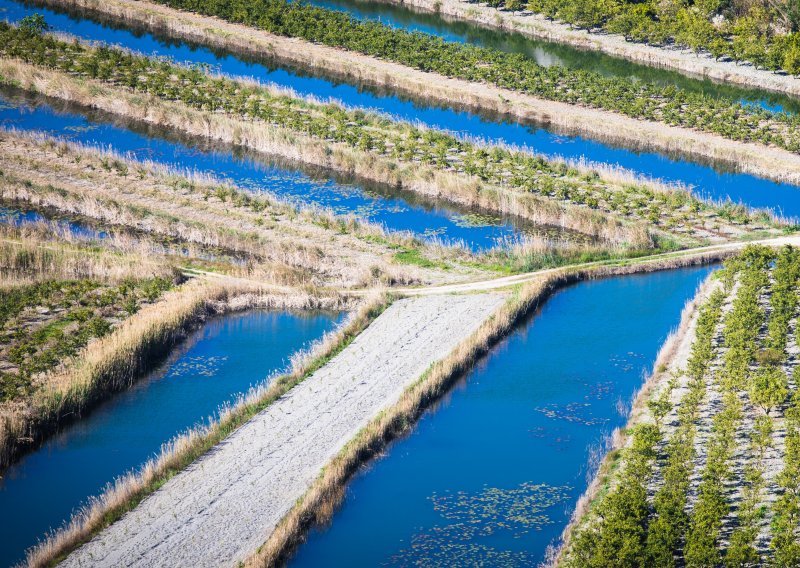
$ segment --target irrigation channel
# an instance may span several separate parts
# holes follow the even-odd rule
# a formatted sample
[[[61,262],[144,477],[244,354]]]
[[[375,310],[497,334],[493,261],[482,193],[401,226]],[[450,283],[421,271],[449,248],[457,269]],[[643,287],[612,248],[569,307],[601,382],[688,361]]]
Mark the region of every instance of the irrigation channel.
[[[166,56],[180,62],[205,65],[228,75],[251,77],[324,100],[333,98],[347,105],[381,111],[396,117],[488,141],[526,147],[543,155],[622,167],[640,175],[690,187],[697,195],[717,200],[729,199],[758,208],[769,208],[786,217],[800,217],[800,191],[796,186],[774,182],[719,166],[700,163],[658,153],[636,151],[577,136],[566,136],[539,126],[523,124],[487,114],[480,114],[410,99],[360,84],[356,85],[318,73],[290,67],[274,61],[259,60],[184,42],[176,38],[154,35],[147,30],[110,23],[92,13],[67,11],[6,0],[0,0],[1,15],[13,22],[28,14],[42,13],[53,30],[70,33],[80,38],[133,47],[144,54]],[[438,225],[433,218],[427,226],[436,228],[437,233],[452,240],[465,238],[460,226],[476,219],[470,216],[439,212]],[[340,207],[363,215],[370,205],[390,212],[393,206],[407,206],[404,201],[366,202],[361,190],[355,203],[339,203]],[[398,8],[376,3],[371,12],[400,27],[407,21],[390,15]],[[391,228],[415,228],[425,234],[420,223],[393,219],[390,225],[382,214],[373,212],[373,219],[384,222]],[[506,220],[501,226],[490,231],[489,240],[513,232],[512,221]],[[650,74],[672,73],[643,67]],[[355,10],[361,4],[337,4]],[[705,82],[684,77],[682,82]],[[761,93],[765,101],[776,95]],[[620,62],[620,65],[642,68],[631,63]],[[735,87],[718,87],[722,92]]]
[[[267,191],[299,206],[328,208],[342,215],[353,215],[379,223],[392,230],[412,232],[420,237],[462,243],[474,250],[487,249],[527,231],[545,232],[549,228],[535,227],[520,219],[504,218],[421,197],[417,194],[351,178],[318,168],[308,168],[283,160],[269,160],[265,155],[217,144],[204,144],[202,140],[179,135],[175,132],[132,121],[58,100],[51,99],[10,88],[0,87],[0,126],[21,131],[43,132],[58,138],[114,151],[141,160],[147,160],[175,167],[179,170],[204,173],[256,192]]]
[[[159,451],[162,445],[176,435],[215,414],[218,409],[273,373],[285,368],[291,355],[333,328],[342,315],[328,312],[291,312],[255,310],[211,318],[185,341],[158,369],[126,391],[114,397],[13,465],[0,480],[0,511],[15,511],[14,523],[5,523],[0,538],[0,566],[8,566],[24,558],[24,551],[51,529],[57,528],[74,510],[115,478],[139,466]]]
[[[618,407],[630,401],[671,328],[677,325],[682,307],[713,268],[700,267],[582,282],[560,291],[488,355],[438,407],[427,412],[409,436],[394,443],[377,462],[361,471],[348,487],[344,503],[327,528],[312,531],[289,566],[470,565],[533,566],[544,557],[547,546],[558,538],[587,482],[587,462],[600,450],[605,435],[626,422]]]
[[[96,229],[82,222],[66,218],[61,218],[57,216],[52,216],[32,210],[7,207],[0,204],[0,224],[21,227],[28,225],[43,223],[55,230],[66,234],[74,238],[85,240],[95,240],[107,238],[107,232]]]
[[[391,26],[438,36],[447,41],[471,44],[526,56],[546,67],[555,65],[600,73],[606,76],[622,76],[637,81],[652,83],[662,86],[672,85],[687,91],[701,93],[715,98],[756,105],[769,110],[793,113],[800,112],[800,99],[785,94],[773,93],[721,83],[706,79],[696,79],[678,72],[638,64],[602,53],[581,49],[563,44],[539,40],[516,32],[491,29],[403,4],[393,4],[386,0],[371,1],[359,0],[310,0],[309,4],[328,9],[343,11],[363,20],[374,20]]]

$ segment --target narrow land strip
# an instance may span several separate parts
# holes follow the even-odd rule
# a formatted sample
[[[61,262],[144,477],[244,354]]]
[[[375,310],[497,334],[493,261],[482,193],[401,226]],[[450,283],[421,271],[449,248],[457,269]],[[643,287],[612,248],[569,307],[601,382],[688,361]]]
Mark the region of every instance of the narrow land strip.
[[[504,296],[496,294],[475,296],[438,296],[397,301],[336,358],[226,439],[220,446],[174,478],[132,511],[66,559],[64,566],[174,565],[199,566],[235,565],[254,552],[329,461],[373,417],[396,402],[406,387],[418,379],[431,364],[445,357],[502,304]]]
[[[180,11],[146,1],[112,0],[45,0],[50,5],[90,10],[125,23],[142,25],[151,30],[164,32],[187,40],[262,57],[272,57],[282,62],[325,71],[367,84],[391,89],[406,95],[477,110],[491,111],[524,121],[548,125],[567,134],[584,135],[608,143],[622,144],[637,149],[673,153],[729,164],[744,172],[778,181],[797,183],[800,178],[800,156],[788,151],[755,143],[739,142],[714,134],[627,117],[617,113],[547,100],[487,84],[445,77],[436,73],[419,71],[406,66],[340,49],[276,35],[219,19]],[[0,73],[27,86],[31,79],[16,76],[13,69],[3,68]],[[47,95],[63,97],[57,90],[37,84]],[[111,112],[120,112],[113,108],[103,108]]]
[[[376,0],[385,3],[402,5],[491,28],[512,31],[534,38],[560,43],[589,51],[595,51],[653,67],[671,69],[687,74],[740,85],[800,96],[800,78],[730,61],[716,60],[709,55],[685,49],[659,47],[636,42],[628,42],[621,34],[595,33],[573,27],[567,24],[549,20],[539,14],[505,11],[501,11],[488,5],[464,0]]]

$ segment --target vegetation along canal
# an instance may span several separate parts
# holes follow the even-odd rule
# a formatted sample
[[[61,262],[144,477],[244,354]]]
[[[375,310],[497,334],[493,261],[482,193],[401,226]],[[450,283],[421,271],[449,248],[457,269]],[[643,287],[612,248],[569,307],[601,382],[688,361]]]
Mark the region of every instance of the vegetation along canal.
[[[587,483],[587,463],[613,429],[625,423],[624,407],[641,384],[643,373],[650,371],[658,351],[669,331],[679,323],[681,309],[713,269],[701,267],[583,282],[559,292],[476,367],[439,407],[426,413],[410,436],[395,443],[386,455],[354,478],[341,508],[329,527],[313,531],[290,565],[301,566],[453,565],[465,558],[487,565],[531,566],[543,559],[548,545],[558,539]],[[381,531],[375,531],[375,519],[380,519]]]
[[[266,191],[298,205],[326,207],[342,215],[352,214],[384,225],[391,230],[410,231],[424,238],[431,237],[453,242],[462,242],[474,250],[492,248],[499,241],[515,237],[526,225],[522,221],[485,215],[471,215],[469,210],[438,201],[427,200],[409,192],[400,192],[384,186],[366,183],[344,176],[333,176],[330,172],[313,168],[303,169],[284,161],[269,161],[264,155],[237,151],[231,147],[201,145],[198,140],[179,136],[169,131],[124,121],[103,113],[6,89],[0,89],[0,124],[22,131],[39,131],[62,136],[72,141],[111,150],[141,160],[148,160],[230,181],[240,187],[258,192]]]
[[[598,72],[606,76],[620,76],[661,85],[673,85],[681,89],[705,94],[717,98],[751,103],[768,109],[796,113],[800,110],[800,100],[788,95],[692,78],[678,72],[646,66],[601,53],[576,48],[568,45],[535,39],[514,32],[493,30],[462,21],[449,19],[441,15],[417,10],[406,5],[364,0],[312,0],[313,5],[346,12],[360,19],[372,19],[397,27],[438,36],[448,41],[467,43],[513,53],[519,53],[536,60],[540,65],[547,66],[555,65]]]
[[[567,136],[539,126],[522,124],[495,116],[482,115],[451,107],[443,107],[352,84],[306,71],[291,68],[275,62],[257,61],[227,52],[220,52],[201,46],[188,44],[175,38],[156,37],[151,32],[98,21],[92,13],[70,14],[39,6],[25,5],[9,0],[2,0],[0,4],[7,19],[12,22],[32,13],[42,13],[54,30],[70,33],[84,39],[124,45],[136,45],[137,51],[147,54],[167,56],[179,62],[208,66],[228,75],[251,77],[291,89],[298,94],[337,100],[347,105],[377,110],[408,121],[418,121],[430,126],[481,138],[487,141],[526,147],[538,153],[575,160],[621,167],[640,175],[690,187],[699,195],[716,200],[729,199],[759,208],[770,208],[787,217],[800,216],[800,193],[795,186],[772,181],[717,165],[705,164],[661,153],[637,151],[579,136]],[[390,20],[397,25],[405,20]]]
[[[11,467],[0,481],[0,511],[16,511],[14,523],[5,523],[0,542],[0,565],[7,566],[24,559],[25,550],[69,518],[71,512],[102,490],[107,483],[142,464],[158,453],[162,445],[178,434],[212,416],[222,406],[286,366],[291,355],[333,328],[340,316],[334,313],[318,312],[307,313],[256,310],[211,318],[198,330],[158,369],[126,391],[104,403],[81,421],[72,425]]]

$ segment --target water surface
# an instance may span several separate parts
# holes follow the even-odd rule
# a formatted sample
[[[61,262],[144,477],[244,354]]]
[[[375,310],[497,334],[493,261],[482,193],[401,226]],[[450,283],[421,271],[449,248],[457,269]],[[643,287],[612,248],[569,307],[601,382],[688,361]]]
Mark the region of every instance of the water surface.
[[[544,304],[542,310],[508,337],[434,410],[426,412],[412,433],[389,448],[384,457],[359,473],[347,489],[345,501],[328,528],[313,531],[290,563],[292,567],[484,565],[535,566],[567,524],[577,499],[586,488],[589,457],[609,433],[627,420],[617,409],[630,401],[670,330],[679,323],[681,309],[712,269],[703,267],[585,282],[564,289]]]
[[[127,46],[148,55],[167,56],[177,61],[204,65],[233,76],[254,77],[262,81],[293,89],[299,94],[340,101],[347,105],[377,110],[405,120],[414,121],[462,135],[529,148],[544,155],[618,166],[642,175],[692,187],[696,194],[717,200],[729,199],[758,208],[770,208],[782,215],[800,218],[800,191],[796,186],[774,182],[723,167],[654,152],[641,152],[578,136],[568,136],[535,124],[524,124],[495,115],[474,113],[463,109],[400,97],[395,93],[350,83],[328,76],[301,70],[272,61],[238,55],[152,34],[145,30],[112,25],[91,14],[68,13],[19,3],[12,0],[0,0],[0,16],[15,21],[27,14],[41,12],[53,29],[70,33],[82,38]],[[445,226],[448,237],[463,238],[462,233],[446,223],[440,226],[430,219],[425,221],[432,231],[439,232]],[[386,19],[399,8],[378,4],[372,7]],[[415,232],[420,233],[419,223],[400,223],[400,227],[416,225]],[[346,5],[365,9],[363,3]],[[395,24],[402,25],[405,20],[399,18]],[[501,233],[510,233],[507,226]],[[389,202],[384,209],[392,209]],[[534,40],[524,39],[527,44]]]
[[[325,312],[298,313],[259,310],[211,318],[197,331],[158,369],[126,391],[115,396],[11,467],[0,481],[0,515],[7,520],[13,516],[13,522],[4,522],[0,537],[0,566],[8,566],[22,559],[25,551],[50,529],[58,527],[88,497],[100,493],[105,484],[157,454],[162,444],[181,432],[215,414],[219,407],[286,366],[291,355],[332,328],[344,316]]]
[[[595,51],[581,49],[564,44],[536,39],[516,32],[496,30],[476,24],[421,10],[411,6],[371,0],[309,0],[309,4],[329,9],[345,12],[359,19],[377,21],[393,27],[437,36],[449,42],[465,43],[523,55],[546,67],[558,66],[595,72],[610,77],[621,77],[636,82],[652,83],[663,86],[672,85],[687,91],[704,94],[719,99],[756,105],[771,111],[797,113],[800,109],[800,99],[789,95],[717,82],[707,79],[693,77],[674,71],[644,65]]]
[[[44,224],[50,229],[60,233],[62,232],[76,238],[83,240],[94,240],[106,238],[108,234],[104,231],[96,229],[86,223],[56,215],[51,216],[37,211],[4,206],[0,201],[0,224],[9,225],[15,227],[23,227],[27,225]]]
[[[307,167],[227,145],[215,145],[165,129],[124,119],[117,116],[10,88],[0,86],[0,126],[17,130],[41,132],[72,141],[111,150],[138,160],[148,160],[184,171],[204,173],[254,192],[269,192],[297,206],[328,208],[341,215],[353,215],[382,225],[391,230],[408,231],[422,238],[462,244],[474,250],[485,250],[529,232],[559,232],[555,228],[535,227],[525,220],[477,211],[377,184],[367,182],[319,168]]]

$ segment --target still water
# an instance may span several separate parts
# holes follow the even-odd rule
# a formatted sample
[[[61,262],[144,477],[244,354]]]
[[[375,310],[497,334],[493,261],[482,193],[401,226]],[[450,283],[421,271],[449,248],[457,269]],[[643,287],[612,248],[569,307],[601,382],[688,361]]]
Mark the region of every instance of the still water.
[[[543,558],[548,545],[555,542],[568,521],[577,500],[587,486],[587,465],[593,448],[600,448],[605,436],[627,420],[617,409],[630,401],[670,330],[678,324],[682,308],[712,269],[701,267],[583,282],[560,291],[486,357],[438,407],[425,413],[410,435],[392,444],[383,457],[358,473],[348,488],[344,502],[329,527],[313,531],[290,564],[293,568],[312,567],[477,565],[534,566]]]
[[[99,494],[106,484],[157,454],[163,444],[185,430],[215,414],[221,405],[234,401],[237,396],[286,366],[291,355],[333,328],[344,315],[322,312],[286,312],[257,310],[211,318],[198,330],[155,371],[125,391],[113,397],[48,441],[36,451],[26,455],[6,472],[0,482],[0,513],[5,517],[13,511],[13,523],[4,523],[0,536],[0,566],[8,566],[23,559],[25,551],[48,531],[61,525],[75,509],[91,496]]]

